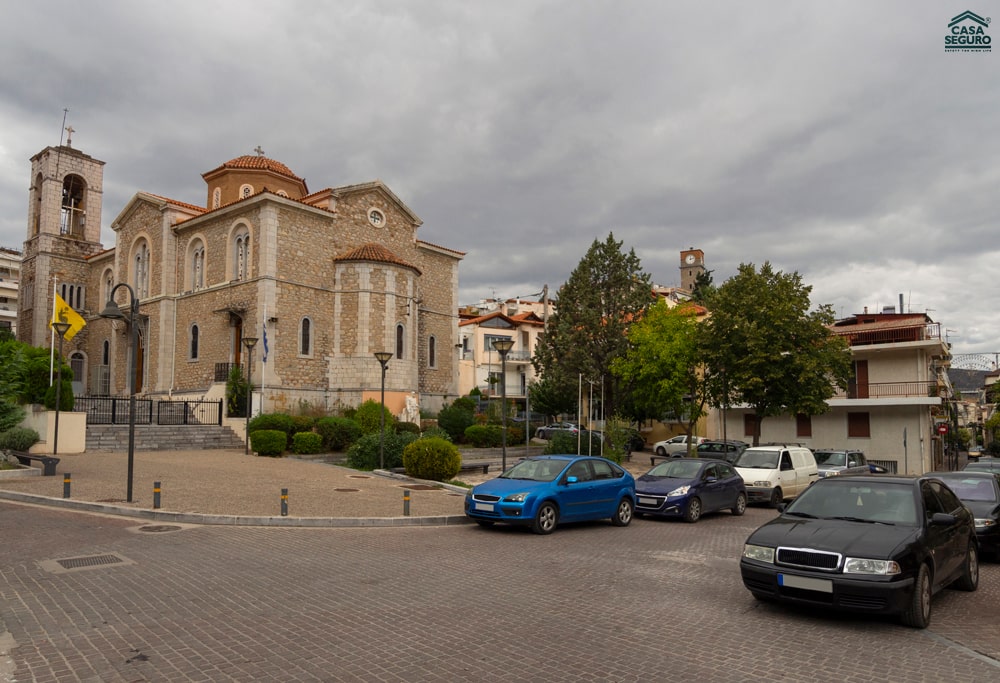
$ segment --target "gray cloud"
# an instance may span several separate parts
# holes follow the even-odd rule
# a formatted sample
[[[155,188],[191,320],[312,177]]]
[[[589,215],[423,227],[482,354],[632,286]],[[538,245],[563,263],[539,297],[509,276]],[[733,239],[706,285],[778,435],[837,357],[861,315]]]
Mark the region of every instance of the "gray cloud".
[[[996,203],[1000,54],[945,54],[942,43],[952,10],[930,1],[858,4],[708,2],[388,2],[245,2],[143,4],[118,0],[88,6],[66,2],[17,3],[6,9],[0,35],[0,244],[18,247],[25,236],[29,157],[59,140],[63,109],[69,107],[75,147],[105,161],[104,242],[114,244],[109,225],[135,191],[144,190],[200,205],[206,198],[200,174],[259,145],[306,179],[311,190],[381,178],[424,220],[420,238],[468,253],[460,272],[461,300],[524,295],[563,283],[591,243],[611,232],[637,253],[656,283],[678,284],[678,250],[700,247],[719,282],[745,261],[801,272],[817,303],[829,303],[843,315],[905,301],[911,310],[928,311],[947,328],[956,352],[1000,351],[1000,327],[992,301],[997,273]]]

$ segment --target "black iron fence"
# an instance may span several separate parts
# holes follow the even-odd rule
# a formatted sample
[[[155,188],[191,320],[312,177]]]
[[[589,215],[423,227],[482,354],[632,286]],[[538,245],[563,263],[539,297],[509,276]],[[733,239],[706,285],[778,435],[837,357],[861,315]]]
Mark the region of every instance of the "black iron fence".
[[[183,400],[157,400],[145,398],[136,398],[135,424],[148,424],[171,425],[222,425],[223,401]],[[74,412],[86,412],[88,424],[115,424],[120,425],[129,423],[130,400],[126,397],[103,397],[86,396],[75,398]]]
[[[233,368],[239,367],[239,365],[235,363],[215,363],[214,380],[216,382],[227,382],[230,374]]]

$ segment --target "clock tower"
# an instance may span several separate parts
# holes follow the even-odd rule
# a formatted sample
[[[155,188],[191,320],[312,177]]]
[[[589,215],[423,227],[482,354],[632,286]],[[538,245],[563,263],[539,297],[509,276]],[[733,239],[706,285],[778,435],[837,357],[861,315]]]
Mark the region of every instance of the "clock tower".
[[[705,271],[704,260],[704,254],[703,250],[692,248],[680,252],[681,288],[688,292],[692,292],[695,286],[696,280],[699,275]]]

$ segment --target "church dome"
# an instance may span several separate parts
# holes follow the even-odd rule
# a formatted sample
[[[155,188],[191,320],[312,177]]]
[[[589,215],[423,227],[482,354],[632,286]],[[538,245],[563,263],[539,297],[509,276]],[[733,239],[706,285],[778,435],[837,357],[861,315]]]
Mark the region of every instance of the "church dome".
[[[269,171],[299,181],[303,180],[292,172],[285,164],[261,155],[243,155],[230,160],[222,164],[220,168],[225,169],[254,170],[260,170]]]

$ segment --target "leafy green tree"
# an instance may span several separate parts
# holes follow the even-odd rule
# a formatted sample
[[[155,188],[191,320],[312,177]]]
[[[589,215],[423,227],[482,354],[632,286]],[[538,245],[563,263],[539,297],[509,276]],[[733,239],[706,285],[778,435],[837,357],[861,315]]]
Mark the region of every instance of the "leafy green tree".
[[[543,376],[530,383],[528,387],[530,405],[533,413],[540,413],[554,419],[559,415],[575,413],[578,393],[576,387],[558,383],[553,379]]]
[[[24,344],[11,339],[0,342],[0,432],[4,432],[17,426],[24,419],[25,410],[18,402],[18,398],[22,390],[24,371],[25,373]]]
[[[687,436],[692,436],[698,420],[704,415],[707,398],[707,388],[701,367],[701,326],[697,319],[697,309],[692,305],[683,305],[672,308],[662,299],[649,309],[642,319],[631,325],[628,336],[631,345],[625,355],[612,361],[612,371],[631,384],[633,400],[648,414],[655,415],[658,419],[675,418],[683,423]]]
[[[785,414],[817,415],[829,409],[826,402],[838,388],[845,389],[851,372],[851,360],[846,341],[830,333],[829,327],[835,320],[832,308],[825,304],[810,312],[810,286],[804,285],[798,273],[784,274],[765,262],[758,271],[753,264],[741,264],[736,274],[717,289],[708,301],[711,315],[705,324],[704,360],[707,370],[706,376],[714,405],[746,404],[753,409],[756,426],[752,444],[759,445],[762,422],[765,418]]]
[[[691,293],[692,301],[697,303],[703,305],[710,299],[715,290],[712,274],[714,271],[706,270],[698,273],[695,279],[694,287]]]
[[[450,404],[445,405],[438,413],[438,426],[447,432],[453,442],[461,442],[464,438],[465,430],[475,423],[476,400],[468,397],[459,397]]]
[[[586,254],[559,290],[557,308],[549,320],[545,334],[539,342],[532,362],[537,372],[557,387],[556,392],[563,395],[576,393],[580,377],[604,386],[605,413],[616,414],[616,407],[625,402],[628,388],[609,371],[612,360],[624,354],[628,347],[627,329],[653,301],[650,276],[642,271],[640,261],[633,249],[623,253],[622,244],[610,233],[604,242],[594,241]]]

